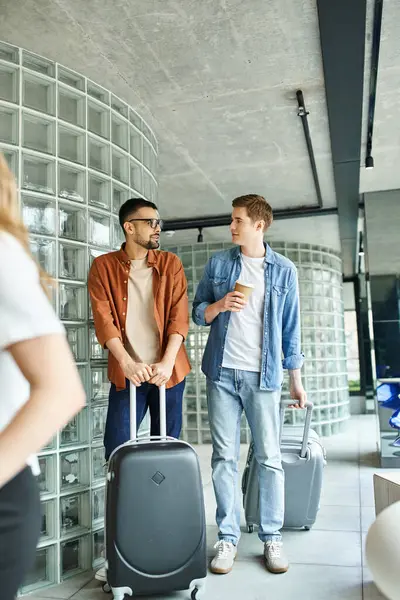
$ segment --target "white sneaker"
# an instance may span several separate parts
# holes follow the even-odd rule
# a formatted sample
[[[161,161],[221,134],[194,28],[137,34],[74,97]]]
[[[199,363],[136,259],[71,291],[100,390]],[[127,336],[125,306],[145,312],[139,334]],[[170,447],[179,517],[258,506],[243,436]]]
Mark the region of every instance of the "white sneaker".
[[[283,543],[279,541],[269,541],[265,543],[264,550],[264,555],[267,569],[272,573],[277,574],[288,572],[289,566],[288,560],[284,552],[283,547]]]
[[[234,561],[236,556],[237,550],[236,546],[232,543],[224,540],[221,540],[216,543],[214,547],[217,551],[215,556],[211,562],[210,568],[212,573],[219,574],[225,574],[229,573],[232,569]]]
[[[107,581],[107,572],[105,567],[106,566],[102,567],[97,571],[95,575],[95,579],[101,582],[106,583]]]

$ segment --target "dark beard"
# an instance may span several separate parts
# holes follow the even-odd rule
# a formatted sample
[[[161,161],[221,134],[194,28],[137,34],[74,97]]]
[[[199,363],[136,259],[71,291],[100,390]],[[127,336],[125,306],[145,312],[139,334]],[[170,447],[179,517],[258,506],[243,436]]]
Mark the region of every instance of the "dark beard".
[[[160,243],[159,241],[149,240],[149,241],[146,246],[147,249],[150,250],[154,250],[159,248],[160,247]]]
[[[161,242],[150,239],[146,241],[140,238],[134,241],[147,250],[154,250],[159,248],[160,247],[160,243]]]
[[[160,246],[160,242],[158,241],[153,241],[152,239],[146,240],[138,236],[135,240],[134,238],[135,243],[136,243],[147,250],[154,250],[159,248]]]

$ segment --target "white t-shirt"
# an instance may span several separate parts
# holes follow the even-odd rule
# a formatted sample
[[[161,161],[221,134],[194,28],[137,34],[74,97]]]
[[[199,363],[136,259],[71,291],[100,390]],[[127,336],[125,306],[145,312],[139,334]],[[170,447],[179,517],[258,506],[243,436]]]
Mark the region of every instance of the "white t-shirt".
[[[223,360],[223,367],[228,368],[256,372],[261,372],[263,337],[263,318],[265,291],[264,258],[250,258],[242,254],[241,258],[242,266],[239,282],[251,284],[255,287],[246,306],[240,311],[231,313],[225,344]]]
[[[0,231],[0,431],[3,430],[29,398],[29,383],[22,374],[7,348],[17,342],[56,333],[66,333],[40,285],[39,273],[35,264],[18,241],[12,236],[7,233]],[[35,475],[39,473],[37,457],[31,457],[28,461]]]

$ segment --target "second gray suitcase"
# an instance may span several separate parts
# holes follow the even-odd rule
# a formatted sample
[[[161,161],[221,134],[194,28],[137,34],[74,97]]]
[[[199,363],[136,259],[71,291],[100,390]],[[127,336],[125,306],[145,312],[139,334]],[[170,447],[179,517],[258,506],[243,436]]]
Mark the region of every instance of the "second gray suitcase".
[[[312,410],[312,403],[307,403],[307,413],[304,427],[282,427],[281,436],[281,444],[282,464],[285,474],[285,508],[284,527],[310,529],[315,522],[319,508],[322,485],[323,468],[325,464],[325,452],[317,433],[310,429]],[[247,527],[250,534],[259,522],[259,496],[258,465],[254,456],[253,444],[251,442],[248,454],[246,467],[242,479],[243,502]],[[282,410],[282,421],[283,423],[284,410]]]

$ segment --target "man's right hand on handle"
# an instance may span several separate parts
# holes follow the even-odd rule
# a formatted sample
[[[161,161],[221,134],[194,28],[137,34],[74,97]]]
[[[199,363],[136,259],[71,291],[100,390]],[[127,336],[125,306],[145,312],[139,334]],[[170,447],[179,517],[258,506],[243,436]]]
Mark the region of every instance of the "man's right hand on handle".
[[[142,383],[149,381],[153,375],[152,370],[150,366],[144,363],[140,363],[136,362],[130,357],[125,359],[121,363],[121,367],[123,371],[126,378],[130,381],[138,388]]]

